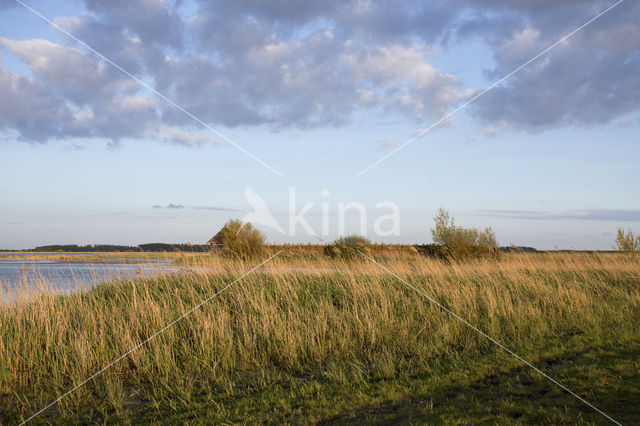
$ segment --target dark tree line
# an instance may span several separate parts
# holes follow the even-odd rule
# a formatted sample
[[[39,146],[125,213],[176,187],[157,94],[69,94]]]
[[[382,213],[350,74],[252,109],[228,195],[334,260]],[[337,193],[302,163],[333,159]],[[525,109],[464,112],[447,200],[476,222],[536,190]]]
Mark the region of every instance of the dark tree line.
[[[538,251],[538,250],[532,247],[522,246],[502,246],[498,248],[502,251],[509,252],[534,252]]]
[[[176,244],[158,243],[149,243],[147,244],[141,244],[137,246],[115,245],[104,244],[92,245],[85,245],[83,246],[75,244],[65,245],[49,245],[37,247],[29,251],[40,252],[143,252],[165,252],[169,251],[196,252],[203,252],[209,250],[209,245]]]
[[[157,243],[138,244],[138,248],[146,252],[167,252],[171,251],[190,252],[205,252],[210,250],[210,246],[207,244],[179,244]]]

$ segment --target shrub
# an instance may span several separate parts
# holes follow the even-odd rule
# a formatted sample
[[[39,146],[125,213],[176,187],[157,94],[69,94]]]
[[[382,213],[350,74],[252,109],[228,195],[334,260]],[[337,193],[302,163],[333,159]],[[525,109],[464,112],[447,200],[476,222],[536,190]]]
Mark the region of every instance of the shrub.
[[[620,251],[631,254],[636,254],[640,253],[640,235],[634,235],[630,228],[625,232],[623,228],[618,228],[616,240],[617,247]]]
[[[262,254],[266,237],[261,231],[253,227],[252,223],[244,223],[239,220],[229,220],[220,232],[220,241],[222,252],[226,255],[234,257],[248,258]]]
[[[434,217],[435,227],[431,231],[434,243],[442,247],[446,256],[457,259],[461,259],[486,255],[496,255],[498,252],[498,246],[494,231],[488,227],[483,230],[475,228],[465,228],[455,225],[454,220],[447,211],[440,209],[437,216]]]
[[[371,254],[371,241],[364,237],[359,235],[351,235],[349,236],[341,237],[325,247],[325,254],[326,254],[333,258],[342,258],[340,259],[350,260],[358,258],[362,258],[362,254],[369,255]]]

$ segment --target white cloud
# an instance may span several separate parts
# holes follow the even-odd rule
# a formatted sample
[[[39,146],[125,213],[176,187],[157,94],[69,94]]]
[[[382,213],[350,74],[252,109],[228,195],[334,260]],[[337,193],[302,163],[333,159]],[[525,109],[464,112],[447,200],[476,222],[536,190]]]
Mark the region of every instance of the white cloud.
[[[372,52],[358,50],[346,53],[343,57],[344,62],[354,74],[359,83],[375,87],[385,95],[380,94],[380,99],[385,99],[386,107],[395,108],[422,119],[440,116],[455,102],[464,97],[458,89],[460,83],[455,76],[441,72],[427,62],[425,58],[426,52],[417,46],[390,45],[382,47]]]
[[[493,52],[496,65],[486,73],[491,80],[499,79],[604,8],[605,0],[555,2],[551,1],[460,0],[427,2],[310,1],[276,0],[267,3],[255,0],[201,2],[194,18],[180,17],[171,1],[139,0],[124,3],[85,0],[86,12],[76,16],[55,18],[58,24],[157,89],[208,124],[230,126],[264,126],[272,130],[345,125],[357,113],[398,114],[421,123],[434,121],[472,93],[457,76],[437,67],[431,59],[437,49],[468,38],[482,39]],[[0,127],[17,132],[21,138],[40,142],[68,137],[120,139],[150,137],[186,145],[209,143],[190,117],[166,103],[139,90],[138,84],[83,50],[39,39],[19,41],[1,38],[0,47],[17,55],[29,66],[32,78],[0,67],[0,92],[12,107],[1,106]],[[470,111],[483,123],[485,135],[495,134],[504,127],[535,132],[561,126],[602,124],[618,120],[638,110],[640,102],[640,3],[625,3],[473,103]]]

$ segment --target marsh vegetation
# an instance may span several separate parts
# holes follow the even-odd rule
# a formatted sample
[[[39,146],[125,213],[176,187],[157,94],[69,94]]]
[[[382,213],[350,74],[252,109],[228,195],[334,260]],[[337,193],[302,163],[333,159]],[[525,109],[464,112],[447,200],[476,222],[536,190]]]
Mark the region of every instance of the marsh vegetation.
[[[351,422],[370,421],[540,423],[602,422],[605,418],[523,364],[370,261],[348,261],[314,253],[298,254],[291,247],[128,355],[33,419],[36,423],[157,421],[170,423],[203,419],[222,422]],[[591,254],[513,253],[461,262],[424,257],[407,249],[371,250],[376,261],[527,359],[620,422],[638,423],[640,332],[640,264],[636,258],[614,253]],[[250,270],[257,262],[211,254],[189,256],[192,268],[178,275],[122,280],[98,286],[89,291],[60,296],[44,291],[32,301],[0,307],[0,423],[15,423],[24,420]]]

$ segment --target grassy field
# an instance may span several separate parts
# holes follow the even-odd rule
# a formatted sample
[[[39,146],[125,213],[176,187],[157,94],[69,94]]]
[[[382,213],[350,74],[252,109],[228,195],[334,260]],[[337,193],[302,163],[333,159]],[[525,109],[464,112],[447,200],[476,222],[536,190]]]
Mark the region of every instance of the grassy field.
[[[605,417],[519,361],[369,260],[345,263],[319,255],[284,253],[250,274],[31,420],[35,423],[279,423],[376,423],[517,424],[608,423]],[[379,263],[514,351],[622,424],[640,424],[640,275],[639,259],[611,253],[511,253],[500,257],[452,264],[403,251],[373,253]],[[0,424],[20,423],[251,269],[259,260],[246,263],[202,255],[180,261],[194,267],[180,275],[103,284],[88,292],[62,296],[43,295],[28,303],[0,307]]]

